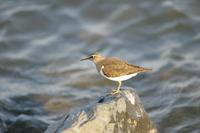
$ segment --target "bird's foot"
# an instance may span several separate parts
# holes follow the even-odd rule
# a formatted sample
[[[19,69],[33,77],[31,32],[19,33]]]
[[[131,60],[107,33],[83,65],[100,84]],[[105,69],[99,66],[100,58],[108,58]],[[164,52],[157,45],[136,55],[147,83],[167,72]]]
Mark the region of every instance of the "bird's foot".
[[[121,91],[117,89],[113,90],[112,89],[111,95],[115,95],[121,93]]]

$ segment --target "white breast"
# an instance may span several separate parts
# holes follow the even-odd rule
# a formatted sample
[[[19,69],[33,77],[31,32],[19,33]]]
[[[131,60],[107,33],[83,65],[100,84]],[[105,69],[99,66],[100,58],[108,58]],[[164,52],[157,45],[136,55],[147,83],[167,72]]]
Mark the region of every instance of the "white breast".
[[[133,74],[127,75],[116,77],[107,77],[106,74],[105,76],[103,72],[104,66],[102,66],[100,72],[101,75],[106,78],[113,81],[122,81],[127,80],[137,75],[139,73],[135,73]]]

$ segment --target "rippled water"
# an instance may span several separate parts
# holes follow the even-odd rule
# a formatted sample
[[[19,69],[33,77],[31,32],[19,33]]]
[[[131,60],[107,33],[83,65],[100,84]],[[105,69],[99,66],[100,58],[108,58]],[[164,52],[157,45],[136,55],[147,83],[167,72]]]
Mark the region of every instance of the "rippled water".
[[[80,58],[95,51],[98,51],[107,56],[116,56],[135,64],[153,68],[153,72],[140,75],[133,79],[124,82],[124,84],[135,88],[139,94],[143,102],[146,109],[162,133],[196,133],[200,132],[200,25],[200,2],[196,0],[126,0],[122,1],[118,0],[109,0],[105,1],[97,0],[59,0],[55,1],[51,0],[36,0],[32,1],[20,0],[11,1],[10,0],[0,1],[0,132],[5,132],[9,133],[26,131],[33,127],[32,132],[40,132],[44,131],[48,124],[53,122],[73,107],[77,107],[88,103],[98,98],[101,94],[110,90],[116,85],[98,75],[92,63],[88,62],[79,62]]]

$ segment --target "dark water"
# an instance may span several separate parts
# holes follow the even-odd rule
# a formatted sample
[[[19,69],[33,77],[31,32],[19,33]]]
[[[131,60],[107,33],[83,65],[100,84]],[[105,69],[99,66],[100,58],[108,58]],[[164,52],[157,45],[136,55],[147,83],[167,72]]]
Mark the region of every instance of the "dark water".
[[[31,131],[39,133],[44,131],[46,127],[72,108],[87,104],[91,101],[98,98],[101,94],[115,87],[115,84],[105,79],[98,75],[92,63],[88,62],[80,62],[79,59],[90,53],[97,51],[107,56],[116,56],[135,64],[153,68],[153,72],[140,75],[135,78],[125,82],[124,84],[135,88],[139,94],[147,110],[159,129],[163,133],[200,133],[200,7],[200,0],[108,0],[104,1],[100,0],[42,0],[35,0],[31,1],[23,0],[1,0],[0,3],[0,132],[14,133]]]

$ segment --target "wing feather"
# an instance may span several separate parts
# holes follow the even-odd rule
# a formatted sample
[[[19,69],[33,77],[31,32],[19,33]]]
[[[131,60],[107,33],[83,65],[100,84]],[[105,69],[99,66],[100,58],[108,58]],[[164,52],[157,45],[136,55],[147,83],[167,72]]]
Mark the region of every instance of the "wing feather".
[[[103,67],[102,72],[108,77],[118,77],[123,75],[127,75],[135,73],[143,72],[148,70],[148,69],[138,66],[130,64],[128,64],[128,63],[117,58],[113,58],[112,57],[108,58],[105,58],[107,59],[100,62],[98,63],[102,66],[104,66],[104,69]]]

